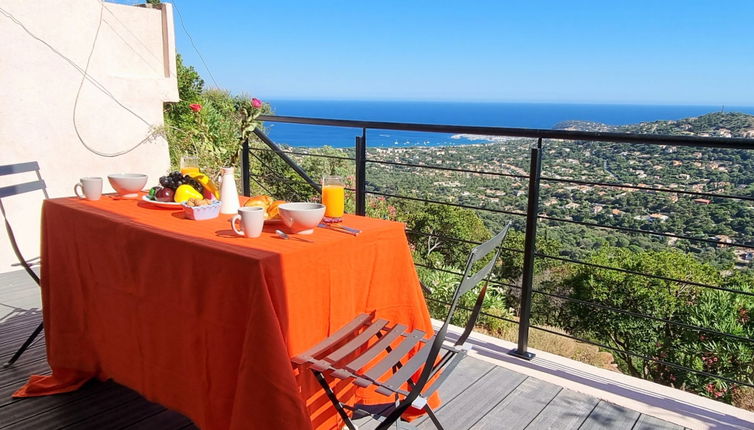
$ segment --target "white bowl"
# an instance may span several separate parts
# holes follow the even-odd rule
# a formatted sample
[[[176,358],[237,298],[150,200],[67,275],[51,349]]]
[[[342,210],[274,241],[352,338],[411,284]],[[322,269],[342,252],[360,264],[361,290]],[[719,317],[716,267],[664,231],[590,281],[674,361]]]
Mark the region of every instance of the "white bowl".
[[[325,206],[318,203],[296,202],[282,204],[278,206],[280,218],[286,226],[290,229],[291,233],[298,234],[312,234],[314,229],[321,221],[325,212]]]
[[[143,174],[122,173],[118,174],[112,174],[108,175],[108,180],[115,191],[123,197],[135,197],[139,191],[143,189],[148,179],[147,175]]]

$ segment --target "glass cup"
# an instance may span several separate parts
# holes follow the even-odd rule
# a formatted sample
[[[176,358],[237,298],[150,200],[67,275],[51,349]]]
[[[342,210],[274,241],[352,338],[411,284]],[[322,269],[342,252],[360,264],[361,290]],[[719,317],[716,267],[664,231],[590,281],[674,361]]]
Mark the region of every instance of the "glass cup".
[[[180,171],[182,175],[197,173],[199,172],[198,161],[198,157],[194,156],[182,156],[180,162]]]
[[[322,204],[326,205],[325,214],[323,220],[326,223],[336,223],[341,222],[344,212],[344,195],[345,183],[342,177],[338,176],[325,176],[322,181]]]

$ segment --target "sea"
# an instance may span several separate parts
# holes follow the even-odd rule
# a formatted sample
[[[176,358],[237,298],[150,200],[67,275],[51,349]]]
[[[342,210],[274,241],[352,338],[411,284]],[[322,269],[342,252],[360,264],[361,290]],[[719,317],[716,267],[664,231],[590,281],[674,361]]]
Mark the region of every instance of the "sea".
[[[661,120],[676,120],[721,111],[754,114],[754,106],[647,105],[611,104],[500,103],[462,102],[303,100],[267,100],[276,115],[318,118],[433,124],[549,129],[561,122],[571,120],[598,122],[610,125],[622,125]],[[317,147],[328,146],[345,148],[354,146],[355,137],[361,135],[361,129],[266,122],[269,138],[277,143],[298,147]],[[440,133],[406,132],[387,130],[367,130],[368,147],[392,147],[439,146],[477,144],[481,142],[473,137]]]

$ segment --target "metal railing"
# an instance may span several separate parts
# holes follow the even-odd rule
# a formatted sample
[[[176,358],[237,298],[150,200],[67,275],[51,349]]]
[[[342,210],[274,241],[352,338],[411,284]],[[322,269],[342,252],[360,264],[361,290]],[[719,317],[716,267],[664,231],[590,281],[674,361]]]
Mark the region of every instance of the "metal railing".
[[[365,216],[367,195],[371,195],[453,206],[526,218],[524,250],[512,249],[507,250],[524,254],[522,282],[520,286],[507,283],[497,283],[502,287],[520,290],[519,321],[493,315],[488,316],[519,324],[517,347],[511,354],[529,360],[534,356],[528,349],[530,328],[570,338],[615,352],[626,353],[634,357],[744,386],[754,387],[750,381],[735,380],[631,351],[618,350],[614,347],[531,324],[532,298],[535,294],[631,316],[669,324],[742,342],[754,342],[752,339],[703,327],[618,308],[534,288],[535,262],[537,258],[596,267],[671,282],[750,296],[754,293],[719,286],[611,267],[577,259],[545,254],[537,251],[537,225],[542,221],[575,224],[588,227],[620,231],[625,233],[650,235],[715,245],[720,242],[706,237],[695,237],[681,234],[601,224],[564,218],[556,218],[540,214],[540,190],[542,182],[583,185],[665,193],[673,193],[700,197],[754,201],[754,197],[621,183],[542,176],[543,139],[575,142],[624,143],[641,146],[654,145],[745,150],[754,150],[754,139],[653,135],[574,131],[402,123],[274,116],[259,116],[260,121],[353,128],[361,130],[361,136],[355,136],[354,157],[319,154],[281,148],[260,130],[255,130],[255,134],[268,148],[260,150],[274,152],[309,185],[319,194],[320,186],[290,156],[307,156],[349,160],[355,162],[355,213]],[[400,162],[370,159],[367,152],[367,130],[384,130],[497,136],[536,139],[529,149],[529,170],[527,175]],[[417,169],[427,169],[498,176],[528,181],[528,195],[526,212],[439,201],[416,196],[401,195],[367,190],[367,164],[378,164]],[[244,194],[250,194],[249,154],[254,151],[246,141],[243,147],[242,165]],[[754,244],[728,242],[726,246],[754,249]],[[464,243],[477,244],[461,238],[445,238]],[[409,231],[416,235],[429,234],[425,232]],[[417,264],[435,270],[444,270],[426,265]]]

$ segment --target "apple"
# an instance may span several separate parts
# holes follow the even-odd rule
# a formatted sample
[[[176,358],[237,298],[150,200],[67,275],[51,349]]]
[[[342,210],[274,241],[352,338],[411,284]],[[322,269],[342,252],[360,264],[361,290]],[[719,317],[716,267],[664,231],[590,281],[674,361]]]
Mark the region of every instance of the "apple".
[[[170,188],[166,187],[164,187],[156,192],[155,195],[155,200],[162,202],[173,202],[174,192],[174,190]]]
[[[213,200],[214,198],[213,192],[209,190],[208,187],[204,187],[202,192],[203,196],[204,199]]]

